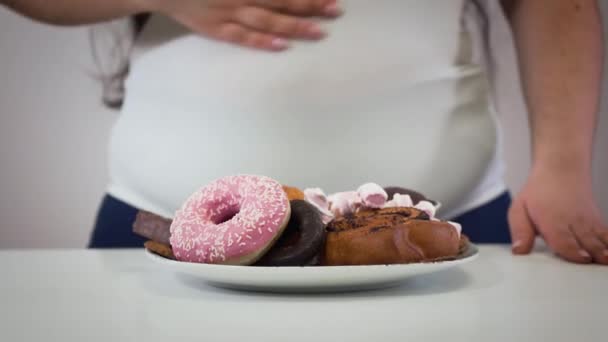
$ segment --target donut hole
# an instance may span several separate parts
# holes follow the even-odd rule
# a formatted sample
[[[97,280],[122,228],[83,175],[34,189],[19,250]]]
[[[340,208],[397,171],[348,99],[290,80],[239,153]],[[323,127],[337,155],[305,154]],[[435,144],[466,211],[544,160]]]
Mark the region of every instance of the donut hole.
[[[290,246],[293,245],[297,244],[300,241],[302,233],[300,229],[298,228],[291,234],[290,234],[286,242],[286,244]]]
[[[286,230],[280,237],[278,242],[276,243],[280,245],[280,246],[289,247],[296,245],[300,240],[302,234],[301,230],[297,227],[287,227],[292,229],[286,229]]]
[[[230,206],[216,214],[215,216],[211,217],[211,221],[215,224],[218,225],[231,220],[232,219],[240,212],[240,207],[235,205],[236,206]]]

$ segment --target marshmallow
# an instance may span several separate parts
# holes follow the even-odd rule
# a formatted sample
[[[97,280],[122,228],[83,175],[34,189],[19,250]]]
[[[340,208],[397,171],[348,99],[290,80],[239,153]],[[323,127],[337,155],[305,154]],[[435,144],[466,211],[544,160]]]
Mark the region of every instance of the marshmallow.
[[[435,217],[436,209],[436,208],[433,203],[423,200],[417,204],[413,207],[420,210],[426,212],[429,216],[431,218]]]
[[[413,202],[410,195],[395,194],[392,200],[385,203],[384,208],[405,207],[413,207]]]
[[[318,188],[309,188],[304,190],[304,195],[307,202],[311,204],[318,209],[321,215],[321,218],[324,224],[328,224],[330,222],[334,219],[334,215],[330,212],[328,199],[322,189]]]
[[[363,203],[365,207],[372,208],[382,208],[388,199],[388,195],[382,187],[377,184],[373,183],[367,183],[362,185],[358,188],[357,192]]]
[[[304,190],[304,196],[306,201],[320,208],[329,209],[329,204],[326,196],[322,189],[318,188],[308,188]]]
[[[362,201],[357,192],[353,191],[348,191],[346,192],[340,192],[333,194],[329,196],[330,210],[336,217],[343,216],[349,214],[355,213],[362,205]]]
[[[329,224],[335,217],[330,211],[323,209],[321,209],[317,207],[317,208],[320,212],[322,221],[325,225]]]

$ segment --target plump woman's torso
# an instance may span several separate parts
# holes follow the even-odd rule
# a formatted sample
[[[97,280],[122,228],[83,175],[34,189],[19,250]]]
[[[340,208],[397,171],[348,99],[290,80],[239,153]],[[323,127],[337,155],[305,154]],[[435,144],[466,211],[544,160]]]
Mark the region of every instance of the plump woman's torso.
[[[496,155],[497,131],[488,100],[488,86],[484,70],[471,59],[474,44],[463,26],[463,1],[388,0],[380,2],[364,0],[342,0],[346,15],[336,20],[323,22],[329,34],[322,42],[294,42],[288,51],[277,53],[258,51],[209,40],[183,30],[167,19],[153,16],[137,44],[126,86],[127,95],[122,112],[113,130],[110,146],[110,194],[138,207],[168,216],[198,187],[221,176],[243,173],[267,175],[283,183],[301,187],[322,187],[328,192],[352,189],[367,181],[415,188],[442,202],[448,211],[460,212],[478,198],[504,189]]]

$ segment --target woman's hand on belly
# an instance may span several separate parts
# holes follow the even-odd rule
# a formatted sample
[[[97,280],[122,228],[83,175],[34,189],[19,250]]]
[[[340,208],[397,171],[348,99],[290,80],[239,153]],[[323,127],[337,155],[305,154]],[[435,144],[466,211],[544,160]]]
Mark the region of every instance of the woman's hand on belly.
[[[195,32],[209,38],[254,48],[273,51],[280,51],[288,48],[288,40],[293,39],[300,39],[317,40],[323,38],[324,34],[319,25],[307,18],[314,17],[322,17],[331,18],[336,17],[341,13],[336,0],[137,0],[150,2],[149,8],[154,11],[168,16]]]

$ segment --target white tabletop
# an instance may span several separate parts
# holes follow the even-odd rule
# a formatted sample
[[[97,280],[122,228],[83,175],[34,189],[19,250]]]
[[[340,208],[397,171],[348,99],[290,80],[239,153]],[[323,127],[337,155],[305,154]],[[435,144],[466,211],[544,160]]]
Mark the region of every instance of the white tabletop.
[[[507,246],[481,246],[479,259],[469,264],[434,274],[422,276],[397,288],[360,293],[313,295],[288,295],[235,292],[185,282],[147,259],[142,250],[96,251],[88,250],[0,251],[0,341],[161,341],[166,342],[205,341],[367,341],[604,341],[608,341],[608,268],[594,265],[581,266],[565,263],[542,251],[527,257],[512,257]]]

